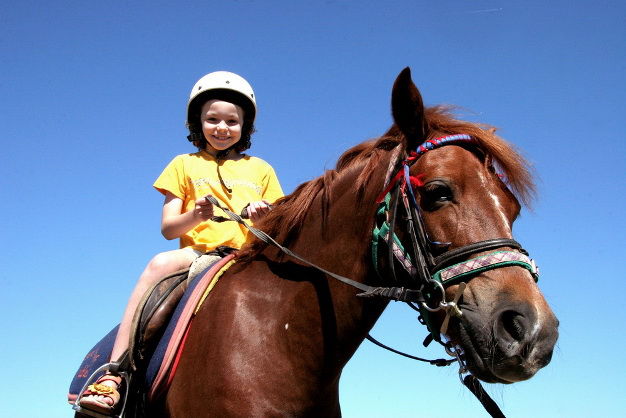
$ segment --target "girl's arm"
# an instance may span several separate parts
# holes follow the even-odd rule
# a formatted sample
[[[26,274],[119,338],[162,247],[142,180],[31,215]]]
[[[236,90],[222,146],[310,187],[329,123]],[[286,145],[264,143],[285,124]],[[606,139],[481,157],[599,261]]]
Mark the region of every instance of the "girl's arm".
[[[212,204],[204,198],[196,200],[194,209],[188,212],[183,212],[183,201],[171,193],[167,191],[163,206],[161,228],[162,235],[169,240],[179,238],[184,234],[200,223],[211,218],[213,214]]]

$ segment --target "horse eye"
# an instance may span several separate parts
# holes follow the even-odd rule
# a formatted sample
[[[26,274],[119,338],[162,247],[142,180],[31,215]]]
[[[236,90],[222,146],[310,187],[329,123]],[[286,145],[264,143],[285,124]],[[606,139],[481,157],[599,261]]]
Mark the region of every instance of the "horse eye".
[[[426,210],[435,210],[437,209],[447,202],[452,201],[454,196],[451,187],[443,181],[435,181],[428,183],[419,190],[422,198],[421,203]]]

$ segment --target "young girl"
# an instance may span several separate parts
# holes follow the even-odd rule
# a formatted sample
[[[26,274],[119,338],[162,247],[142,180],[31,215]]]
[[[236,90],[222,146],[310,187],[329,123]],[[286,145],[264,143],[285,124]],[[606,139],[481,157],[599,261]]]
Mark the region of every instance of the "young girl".
[[[128,347],[130,328],[134,313],[145,291],[159,279],[170,273],[188,267],[197,256],[221,246],[240,248],[246,239],[247,230],[236,222],[213,223],[214,209],[204,196],[211,195],[235,213],[240,213],[245,206],[253,223],[269,211],[269,204],[284,195],[272,166],[260,159],[242,153],[250,147],[256,112],[256,101],[252,88],[246,80],[234,73],[219,71],[205,75],[193,86],[187,106],[187,126],[190,132],[188,138],[200,150],[196,153],[179,155],[173,159],[154,183],[154,187],[165,196],[162,212],[161,232],[166,239],[180,238],[180,249],[158,254],[149,262],[132,293],[122,319],[111,357],[111,362],[117,362]],[[120,397],[117,389],[121,382],[121,377],[107,372],[81,396],[80,403],[82,408],[105,414],[113,413]]]

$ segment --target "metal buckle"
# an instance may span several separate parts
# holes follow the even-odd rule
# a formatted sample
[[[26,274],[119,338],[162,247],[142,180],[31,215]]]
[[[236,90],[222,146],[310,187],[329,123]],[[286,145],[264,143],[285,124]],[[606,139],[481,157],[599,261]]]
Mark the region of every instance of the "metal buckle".
[[[463,353],[462,349],[458,345],[454,345],[448,341],[444,346],[446,353],[452,357],[455,357],[459,365],[459,369],[458,373],[460,381],[464,384],[463,379],[463,375],[469,373],[466,365],[462,357]]]
[[[458,302],[464,291],[466,287],[466,282],[461,282],[458,286],[457,291],[452,301],[448,302],[442,302],[441,304],[446,311],[446,315],[440,329],[440,334],[445,334],[448,328],[449,322],[451,316],[460,317],[463,315],[462,312],[458,306]]]

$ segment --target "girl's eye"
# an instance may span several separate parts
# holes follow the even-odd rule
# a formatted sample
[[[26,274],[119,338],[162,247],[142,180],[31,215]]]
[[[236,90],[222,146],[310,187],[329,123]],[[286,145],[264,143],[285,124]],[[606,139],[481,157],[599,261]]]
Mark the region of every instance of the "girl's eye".
[[[454,197],[451,187],[443,181],[438,180],[428,183],[420,189],[421,201],[425,210],[435,210],[443,206],[446,202],[453,201]]]

